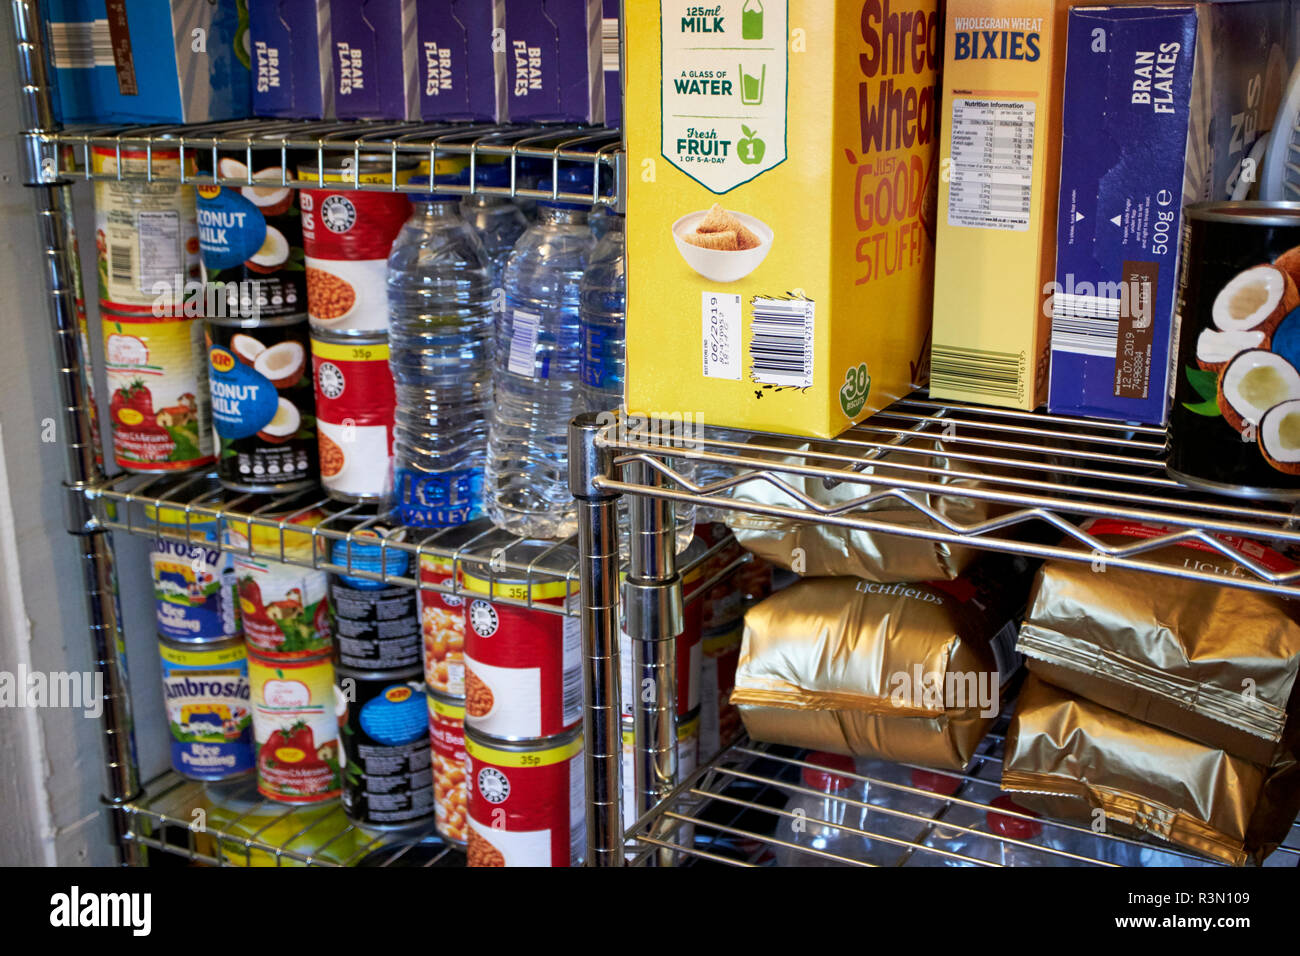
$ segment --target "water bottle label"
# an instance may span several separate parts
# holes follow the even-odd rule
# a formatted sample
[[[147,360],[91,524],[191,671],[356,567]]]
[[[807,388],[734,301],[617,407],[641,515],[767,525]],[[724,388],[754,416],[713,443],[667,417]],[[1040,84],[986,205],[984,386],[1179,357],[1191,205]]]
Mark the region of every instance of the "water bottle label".
[[[522,376],[535,377],[536,357],[540,318],[538,314],[516,309],[513,312],[513,322],[507,364],[509,372]],[[540,377],[546,379],[548,370],[544,362]]]
[[[394,517],[406,526],[437,528],[461,525],[481,516],[483,503],[483,471],[479,466],[430,474],[402,468],[396,469],[394,499]]]
[[[622,391],[623,341],[609,329],[584,324],[582,328],[582,346],[580,358],[580,372],[582,384],[587,387],[607,391]]]

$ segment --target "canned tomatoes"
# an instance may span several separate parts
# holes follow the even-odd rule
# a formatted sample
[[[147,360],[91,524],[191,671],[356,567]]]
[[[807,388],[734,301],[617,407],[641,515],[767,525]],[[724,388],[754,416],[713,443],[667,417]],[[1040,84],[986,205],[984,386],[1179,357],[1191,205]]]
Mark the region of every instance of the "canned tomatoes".
[[[104,313],[102,320],[104,338],[106,379],[110,393],[109,409],[115,460],[120,467],[134,471],[178,471],[210,464],[214,459],[211,411],[202,322],[198,319],[131,317]]]
[[[464,655],[466,620],[466,601],[461,595],[428,589],[433,585],[454,586],[464,566],[464,559],[456,556],[472,541],[491,532],[492,526],[486,518],[472,523],[438,533],[432,544],[453,553],[448,557],[432,554],[420,554],[419,578],[421,585],[419,596],[426,682],[431,690],[452,697],[463,698],[465,691],[465,674]]]
[[[94,174],[135,176],[139,179],[95,179],[94,195],[100,305],[117,312],[156,316],[176,313],[183,306],[185,281],[198,279],[200,274],[194,186],[179,184],[181,165],[179,149],[119,150],[115,147],[93,147],[90,164]],[[186,160],[186,174],[196,172],[192,160]],[[151,169],[155,182],[143,181]]]
[[[297,660],[268,660],[254,653],[248,657],[259,792],[272,799],[294,803],[321,802],[341,795],[339,728],[345,710],[336,692],[334,667],[329,655]]]
[[[280,184],[287,171],[279,165],[269,165],[255,171],[250,178],[267,183],[263,186],[226,187],[213,185],[197,186],[197,217],[203,281],[219,293],[227,315],[259,318],[302,314],[306,309],[306,288],[301,218],[294,199],[294,190]],[[218,160],[218,178],[250,179],[248,167],[237,158],[223,157]],[[271,162],[278,162],[278,152]]]
[[[523,744],[487,740],[467,726],[465,745],[469,794],[468,865],[472,867],[559,867],[580,865],[586,851],[584,756],[580,728],[558,737]]]
[[[624,829],[630,828],[639,816],[636,800],[635,785],[635,737],[634,724],[625,719],[622,723],[622,794]],[[676,754],[677,762],[677,776],[673,784],[681,783],[699,764],[700,724],[700,715],[698,711],[678,721]]]
[[[166,639],[179,642],[205,642],[225,640],[239,635],[233,563],[230,556],[219,550],[216,521],[191,520],[187,525],[185,510],[177,508],[146,506],[146,516],[160,525],[160,530],[185,536],[188,541],[174,541],[159,537],[155,539],[150,559],[159,635]]]
[[[341,572],[331,572],[329,576],[330,599],[334,617],[334,631],[339,665],[350,668],[377,671],[397,671],[420,667],[422,663],[420,624],[415,588]],[[370,526],[350,532],[352,541],[334,540],[331,544],[331,561],[335,565],[373,574],[406,576],[411,560],[409,553],[395,549],[381,549],[378,542],[384,538],[401,541],[405,530]]]
[[[251,652],[276,661],[312,657],[332,651],[327,572],[303,565],[314,563],[315,545],[311,533],[235,521],[225,525],[222,544],[231,552],[244,636]],[[310,526],[319,523],[323,516],[319,511],[293,515],[291,524]],[[281,545],[285,559],[299,563],[290,564],[280,561]]]
[[[447,841],[464,845],[467,838],[467,800],[465,766],[464,699],[447,697],[430,692],[428,696],[428,719],[432,758],[435,816],[437,832]]]
[[[317,475],[317,442],[306,322],[302,318],[246,329],[239,325],[209,320],[207,329],[213,421],[218,443],[218,476],[223,486],[235,490],[255,492],[291,491],[311,486]]]
[[[582,714],[581,642],[578,617],[507,604],[488,596],[564,607],[568,581],[533,582],[492,572],[487,565],[472,562],[464,567],[463,586],[471,596],[468,604],[465,655],[466,724],[481,734],[508,741],[555,736],[579,724]],[[512,548],[512,557],[525,565],[546,553],[567,567],[578,557],[573,547],[542,541],[529,541]]]
[[[704,636],[702,642],[700,737],[700,759],[710,759],[737,735],[741,726],[739,712],[730,702],[743,636],[743,623],[739,623]]]
[[[374,827],[406,827],[434,815],[426,694],[418,668],[405,674],[388,674],[337,669],[340,698],[347,708],[342,727],[343,781],[342,803],[346,814],[355,822]]]
[[[247,774],[253,770],[252,723],[248,662],[244,643],[236,638],[197,645],[175,643],[163,638],[159,643],[165,707],[171,734],[171,760],[173,768],[182,775],[197,780],[222,780]]]
[[[313,328],[348,335],[383,333],[388,328],[387,261],[393,242],[411,213],[411,203],[402,193],[355,190],[350,183],[392,183],[392,157],[361,156],[357,168],[304,166],[298,171],[301,179],[324,179],[326,188],[302,188],[300,195],[309,315]],[[404,185],[414,172],[414,163],[398,168],[396,182]]]
[[[313,332],[311,342],[321,482],[330,497],[351,502],[378,501],[389,494],[392,486],[392,457],[396,399],[387,339],[353,338],[325,332]]]

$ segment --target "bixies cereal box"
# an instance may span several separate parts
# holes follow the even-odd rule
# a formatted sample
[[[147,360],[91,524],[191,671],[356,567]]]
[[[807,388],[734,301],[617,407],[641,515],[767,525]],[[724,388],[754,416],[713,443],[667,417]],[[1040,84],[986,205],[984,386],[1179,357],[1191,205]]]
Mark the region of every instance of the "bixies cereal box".
[[[627,404],[632,413],[829,438],[907,393],[924,375],[932,294],[934,213],[938,174],[936,72],[943,52],[935,0],[730,0],[709,4],[666,0],[625,5],[626,119],[628,186]]]

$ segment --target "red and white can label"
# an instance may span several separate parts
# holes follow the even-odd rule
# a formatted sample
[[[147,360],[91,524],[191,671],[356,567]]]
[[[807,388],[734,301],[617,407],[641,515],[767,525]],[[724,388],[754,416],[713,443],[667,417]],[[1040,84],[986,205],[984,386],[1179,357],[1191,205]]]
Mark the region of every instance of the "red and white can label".
[[[411,202],[401,193],[325,188],[300,191],[309,320],[314,328],[349,334],[382,331],[388,326],[387,284],[387,260],[392,244],[411,212]],[[351,178],[364,182],[374,178],[364,174]],[[410,177],[409,171],[398,175],[399,183]],[[326,175],[326,179],[342,180],[342,175]],[[385,170],[382,177],[386,182],[390,174]]]
[[[534,604],[564,605],[567,584],[562,581],[529,584],[493,583],[466,572],[462,581],[469,595],[465,649],[466,724],[484,735],[506,740],[531,739],[559,735],[579,724],[582,716],[581,642],[578,618],[489,600],[487,594],[519,600],[531,599]]]
[[[464,701],[453,698],[443,698],[431,693],[428,697],[430,739],[432,758],[436,829],[445,839],[463,845],[467,838],[468,799],[465,774],[466,754],[464,728]]]
[[[321,482],[327,490],[351,499],[378,499],[391,492],[394,417],[396,402],[394,381],[389,364],[388,342],[334,342],[312,336],[311,343],[320,461]]]
[[[455,575],[454,561],[432,555],[421,555],[419,577],[422,587],[419,593],[421,628],[423,637],[426,684],[430,690],[453,697],[463,697],[465,692],[466,601],[462,596],[424,589],[426,585],[441,585],[451,581]]]
[[[635,777],[635,729],[625,721],[622,728],[622,761],[623,779],[622,784],[624,827],[629,829],[638,817],[636,802]],[[700,718],[697,714],[677,723],[677,775],[674,783],[681,783],[699,764],[700,739]]]
[[[579,865],[586,852],[584,755],[581,735],[560,742],[547,741],[538,749],[506,750],[486,745],[467,734],[465,745],[469,795],[468,864],[472,867],[559,867]]]
[[[700,680],[702,661],[701,638],[703,601],[698,599],[684,604],[683,631],[675,638],[677,713],[679,719],[696,710],[700,704]],[[633,674],[633,640],[626,631],[620,630],[621,715],[629,719],[633,714],[636,695],[655,693],[653,688],[636,686]],[[711,561],[693,568],[683,579],[683,599],[689,598],[718,569]]]
[[[741,722],[738,710],[730,703],[743,637],[743,623],[738,623],[732,627],[703,637],[702,650],[700,734],[700,760],[708,760],[734,738],[740,730]]]
[[[334,667],[329,655],[311,660],[268,661],[250,653],[248,661],[259,792],[274,800],[297,803],[319,802],[340,796],[342,783],[339,738],[340,719],[345,718],[346,706],[336,692]]]

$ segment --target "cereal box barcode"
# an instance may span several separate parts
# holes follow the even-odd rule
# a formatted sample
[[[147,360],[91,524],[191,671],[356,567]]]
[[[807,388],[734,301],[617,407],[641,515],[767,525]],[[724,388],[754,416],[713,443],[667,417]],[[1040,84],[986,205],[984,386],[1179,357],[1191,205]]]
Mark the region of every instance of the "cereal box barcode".
[[[517,310],[513,311],[513,326],[508,355],[508,370],[513,374],[532,377],[534,373],[537,343],[540,321],[539,314]]]
[[[931,389],[940,388],[961,390],[982,395],[1019,399],[1023,396],[1025,372],[1025,357],[1019,353],[949,347],[934,345],[931,352],[931,368],[930,381]]]
[[[602,18],[601,29],[602,66],[604,72],[613,72],[620,70],[619,27],[619,19],[615,17]]]
[[[1053,298],[1052,347],[1053,351],[1063,351],[1115,359],[1117,354],[1120,308],[1120,299],[1116,297],[1056,293]]]
[[[805,299],[783,299],[756,297],[752,301],[753,313],[750,348],[751,369],[754,381],[765,384],[799,387],[810,387],[813,383],[815,310],[813,301]]]

